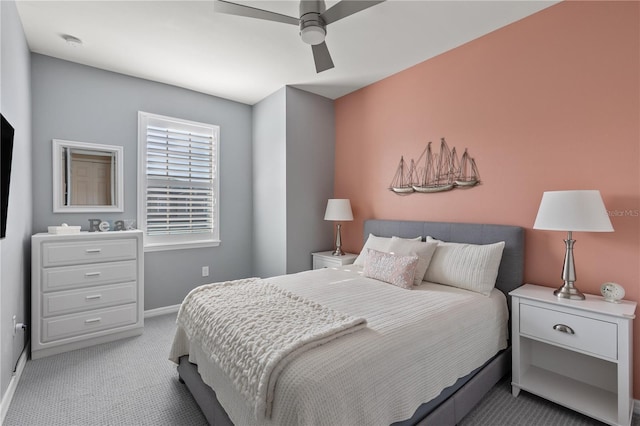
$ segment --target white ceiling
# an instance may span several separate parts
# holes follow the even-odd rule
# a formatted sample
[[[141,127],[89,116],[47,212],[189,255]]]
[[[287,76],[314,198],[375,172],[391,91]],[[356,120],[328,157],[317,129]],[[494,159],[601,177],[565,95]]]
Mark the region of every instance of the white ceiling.
[[[17,7],[31,51],[107,70],[182,87],[252,105],[286,85],[290,85],[333,99],[337,98],[456,47],[556,3],[552,1],[534,0],[470,1],[390,0],[328,25],[326,41],[335,63],[335,69],[316,74],[310,46],[302,43],[297,26],[229,15],[214,12],[214,1],[35,1],[17,0]],[[298,0],[236,1],[241,3],[287,15],[298,17]],[[61,36],[66,34],[81,38],[83,45],[75,47],[67,44]],[[337,1],[327,0],[327,9]]]

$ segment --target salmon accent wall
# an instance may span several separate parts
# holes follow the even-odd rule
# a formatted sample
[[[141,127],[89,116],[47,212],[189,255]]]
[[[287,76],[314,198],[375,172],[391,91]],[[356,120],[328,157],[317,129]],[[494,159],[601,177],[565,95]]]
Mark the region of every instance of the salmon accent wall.
[[[508,224],[526,227],[525,282],[560,287],[566,233],[532,229],[543,190],[600,189],[614,228],[614,233],[574,233],[577,287],[585,293],[599,294],[600,283],[611,280],[624,286],[627,299],[638,301],[640,294],[640,1],[567,1],[550,7],[538,13],[336,100],[336,131],[335,197],[351,199],[355,221],[342,226],[343,250],[358,253],[362,246],[363,220],[370,218]],[[461,154],[467,147],[477,162],[483,184],[468,190],[458,189],[443,193],[400,196],[388,190],[401,155],[417,159],[430,140],[437,152],[441,136]],[[640,322],[634,320],[634,397],[640,400]]]

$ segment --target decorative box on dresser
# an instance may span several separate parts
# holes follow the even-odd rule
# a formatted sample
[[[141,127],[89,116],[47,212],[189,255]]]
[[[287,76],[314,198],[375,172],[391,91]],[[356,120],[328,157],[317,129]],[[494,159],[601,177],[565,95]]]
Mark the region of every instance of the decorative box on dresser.
[[[517,397],[521,389],[527,391],[611,425],[630,425],[633,412],[632,357],[633,340],[632,326],[637,303],[624,300],[619,303],[606,302],[601,296],[587,295],[585,300],[558,299],[553,293],[553,288],[526,284],[510,293],[512,300],[512,394]]]
[[[318,252],[312,253],[313,265],[313,269],[320,269],[328,267],[336,267],[344,265],[352,264],[355,260],[357,258],[357,254],[347,253],[341,256],[334,256],[332,251],[324,251],[322,252]]]
[[[32,359],[38,358],[141,334],[143,330],[144,276],[143,235],[141,230],[106,232],[85,232],[59,235],[42,233],[32,236],[32,322],[31,353]]]

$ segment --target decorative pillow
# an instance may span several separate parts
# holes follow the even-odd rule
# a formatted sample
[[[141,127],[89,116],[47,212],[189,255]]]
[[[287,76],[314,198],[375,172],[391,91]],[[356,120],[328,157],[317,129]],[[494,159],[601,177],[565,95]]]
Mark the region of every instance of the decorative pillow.
[[[368,238],[358,257],[356,259],[353,264],[359,266],[364,266],[364,261],[367,254],[367,249],[372,249],[383,252],[388,253],[389,251],[389,246],[391,242],[391,238],[387,237],[379,237],[372,234],[369,234]],[[414,239],[409,240],[421,241],[422,237],[417,237]]]
[[[437,242],[437,247],[425,275],[426,281],[448,285],[480,293],[485,295],[489,295],[495,284],[505,242],[484,245],[444,242],[427,237],[427,242]]]
[[[420,285],[425,277],[425,274],[438,244],[435,242],[427,242],[408,240],[396,237],[393,237],[389,246],[389,253],[403,256],[412,255],[417,255],[419,259],[414,279],[414,285]]]
[[[386,253],[371,249],[367,249],[367,254],[364,265],[363,276],[373,278],[382,281],[407,289],[411,289],[413,285],[417,265],[419,260],[418,256],[402,256]]]

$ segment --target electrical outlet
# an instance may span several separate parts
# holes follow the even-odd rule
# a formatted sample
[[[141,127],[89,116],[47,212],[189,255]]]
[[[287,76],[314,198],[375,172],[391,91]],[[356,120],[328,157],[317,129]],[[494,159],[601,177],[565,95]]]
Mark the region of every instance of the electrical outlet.
[[[13,315],[12,320],[12,324],[13,336],[17,335],[16,334],[16,329],[17,319],[16,315]]]
[[[205,277],[209,276],[209,267],[207,266],[203,266],[202,269],[202,276]]]

